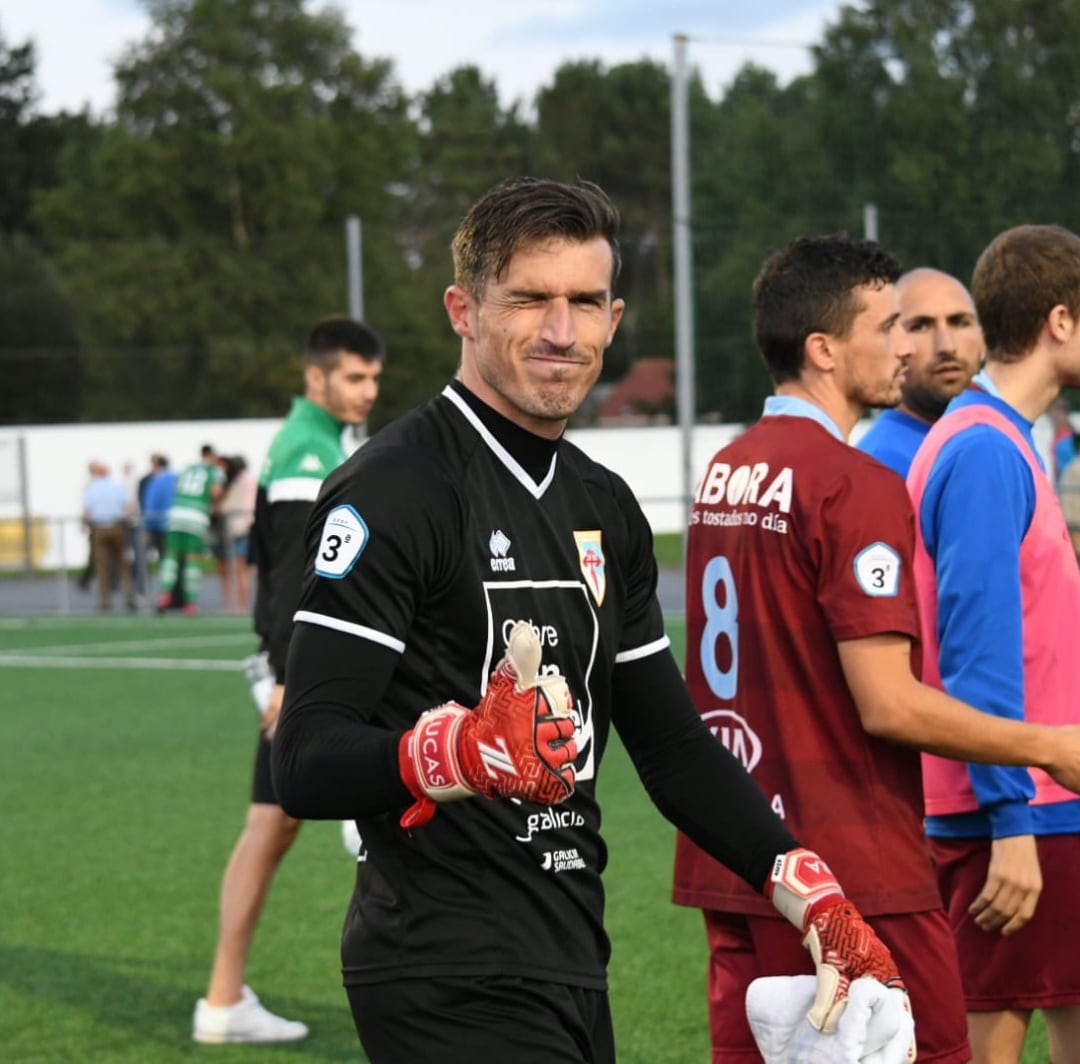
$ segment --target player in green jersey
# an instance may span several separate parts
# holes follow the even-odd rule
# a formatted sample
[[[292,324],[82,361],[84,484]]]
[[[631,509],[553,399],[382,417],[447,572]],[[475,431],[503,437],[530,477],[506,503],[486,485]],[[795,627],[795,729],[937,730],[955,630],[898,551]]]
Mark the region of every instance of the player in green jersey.
[[[365,423],[377,395],[385,352],[380,336],[363,324],[346,318],[329,318],[314,327],[305,346],[305,396],[294,398],[290,412],[272,442],[261,473],[252,536],[252,552],[258,574],[254,621],[265,659],[265,680],[252,686],[262,718],[256,753],[251,799],[245,825],[230,858],[221,887],[219,936],[207,994],[196,1005],[192,1035],[198,1042],[284,1042],[305,1037],[309,1029],[302,1023],[282,1018],[265,1009],[244,981],[247,954],[275,871],[296,837],[300,822],[281,810],[269,775],[271,745],[283,699],[286,657],[304,574],[304,529],[324,478],[346,459],[341,437],[345,425]]]
[[[225,477],[219,458],[211,446],[203,445],[200,461],[184,469],[179,476],[169,513],[165,549],[159,573],[159,594],[157,609],[160,614],[173,605],[178,605],[178,581],[182,574],[184,613],[192,614],[196,612],[211,512],[223,493]]]

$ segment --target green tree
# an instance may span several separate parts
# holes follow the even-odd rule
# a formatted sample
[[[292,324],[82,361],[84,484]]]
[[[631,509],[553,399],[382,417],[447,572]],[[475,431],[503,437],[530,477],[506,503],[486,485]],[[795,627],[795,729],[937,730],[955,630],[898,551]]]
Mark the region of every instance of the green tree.
[[[851,200],[875,201],[881,209],[881,239],[909,265],[927,262],[967,277],[980,250],[1001,228],[1027,221],[1056,221],[1074,228],[1079,220],[1075,197],[1080,141],[1080,71],[1077,66],[1080,7],[1055,0],[898,0],[876,0],[862,9],[846,8],[818,48],[815,75],[823,118],[822,133],[835,158],[846,157],[850,179],[844,186]]]
[[[335,11],[309,15],[302,0],[154,0],[148,5],[154,26],[146,38],[130,47],[116,67],[118,94],[115,123],[88,156],[67,168],[64,186],[41,198],[40,215],[60,247],[58,259],[66,284],[79,305],[94,355],[87,366],[92,385],[85,414],[93,418],[228,416],[278,413],[299,383],[298,349],[314,318],[345,309],[343,222],[350,212],[375,222],[365,227],[367,301],[376,328],[394,319],[391,295],[404,287],[405,268],[395,240],[399,203],[391,190],[402,175],[414,139],[406,102],[386,61],[365,62],[351,49],[349,29]]]
[[[35,78],[36,57],[32,42],[10,47],[0,35],[0,322],[0,371],[5,385],[0,390],[0,423],[30,423],[66,420],[77,407],[82,378],[77,330],[72,307],[61,292],[54,271],[43,256],[32,211],[34,193],[55,183],[58,160],[68,140],[86,134],[90,126],[84,116],[43,117],[33,113],[39,94]]]
[[[464,66],[448,72],[415,101],[419,132],[406,186],[402,189],[403,211],[398,238],[411,269],[405,294],[409,310],[399,319],[395,342],[409,357],[389,356],[375,423],[379,423],[415,404],[452,376],[459,358],[459,343],[450,330],[441,307],[443,291],[453,278],[450,245],[455,229],[471,204],[487,189],[504,178],[528,172],[532,132],[519,115],[517,106],[502,109],[494,82],[484,77],[476,66]]]
[[[622,214],[623,271],[618,290],[627,300],[627,311],[615,343],[605,361],[605,380],[621,377],[638,356],[672,355],[673,303],[671,264],[670,77],[663,65],[645,60],[606,68],[599,61],[576,61],[558,67],[552,86],[543,88],[537,96],[537,167],[544,175],[568,181],[580,177],[594,181],[609,192]]]

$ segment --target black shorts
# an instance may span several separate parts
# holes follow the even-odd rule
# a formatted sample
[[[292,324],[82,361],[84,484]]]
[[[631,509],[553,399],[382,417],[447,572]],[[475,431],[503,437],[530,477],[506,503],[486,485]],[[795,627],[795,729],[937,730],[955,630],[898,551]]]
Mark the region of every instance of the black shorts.
[[[271,743],[266,737],[265,733],[260,728],[254,766],[251,799],[253,804],[266,804],[279,805],[273,787],[271,773]]]
[[[515,977],[477,976],[407,979],[346,987],[354,1021],[364,1050],[371,1064],[499,1064],[615,1064],[614,1036],[607,992]]]

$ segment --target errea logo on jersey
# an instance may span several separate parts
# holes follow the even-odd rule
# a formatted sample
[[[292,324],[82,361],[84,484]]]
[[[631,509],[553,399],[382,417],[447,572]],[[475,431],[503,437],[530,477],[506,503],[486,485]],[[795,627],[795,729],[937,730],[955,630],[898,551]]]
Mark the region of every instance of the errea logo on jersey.
[[[500,529],[492,530],[488,545],[492,555],[490,562],[492,572],[511,572],[516,570],[515,558],[507,556],[512,542]]]
[[[298,468],[299,472],[313,472],[317,473],[323,471],[323,465],[322,461],[318,455],[313,453],[308,453],[300,462]]]

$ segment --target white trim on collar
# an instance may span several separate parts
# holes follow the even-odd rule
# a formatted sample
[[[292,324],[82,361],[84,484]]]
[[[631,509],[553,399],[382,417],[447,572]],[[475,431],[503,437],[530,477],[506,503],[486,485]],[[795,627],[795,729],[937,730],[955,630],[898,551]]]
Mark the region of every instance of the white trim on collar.
[[[450,400],[462,413],[496,457],[530,494],[538,499],[542,497],[553,480],[556,471],[557,453],[553,454],[549,471],[543,480],[538,484],[504,446],[495,437],[466,402],[451,386],[447,385],[443,390],[442,395]]]

